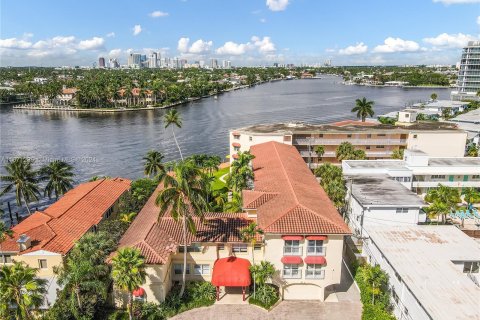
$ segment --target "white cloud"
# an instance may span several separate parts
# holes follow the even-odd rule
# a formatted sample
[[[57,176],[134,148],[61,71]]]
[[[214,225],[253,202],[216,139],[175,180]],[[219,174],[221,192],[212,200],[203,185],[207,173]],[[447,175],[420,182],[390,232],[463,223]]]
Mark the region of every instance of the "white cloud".
[[[457,4],[465,4],[480,3],[480,0],[433,0],[434,3],[442,3],[446,5]]]
[[[216,51],[217,54],[222,55],[241,55],[246,53],[246,51],[250,49],[250,45],[249,43],[245,44],[238,44],[234,42],[230,41],[227,41],[223,46],[219,47]]]
[[[339,54],[344,55],[354,55],[366,53],[368,50],[368,46],[366,45],[362,42],[352,45],[345,48],[339,50]]]
[[[136,25],[132,28],[133,32],[133,35],[136,36],[142,32],[142,28],[141,25]]]
[[[108,55],[110,56],[108,57],[115,58],[119,58],[123,51],[122,49],[114,49],[110,50],[110,51]]]
[[[475,37],[467,34],[457,33],[459,34],[451,34],[443,33],[435,37],[425,38],[422,40],[427,43],[437,47],[460,48],[464,47],[468,42],[475,40]]]
[[[154,11],[150,13],[149,16],[153,18],[165,17],[169,15],[169,13],[161,11]]]
[[[107,34],[106,33],[106,37],[115,37],[115,32],[111,32]]]
[[[91,39],[83,40],[79,42],[78,47],[81,50],[96,50],[104,48],[104,45],[105,41],[103,38],[99,37],[94,37]]]
[[[281,11],[285,10],[289,3],[289,0],[266,0],[266,4],[268,8],[272,11]]]
[[[205,41],[201,39],[198,40],[194,42],[190,45],[190,39],[186,37],[181,37],[178,42],[177,49],[180,53],[185,54],[204,54],[210,51],[213,45],[213,41]]]
[[[15,38],[9,38],[7,39],[0,39],[0,48],[19,49],[26,49],[31,48],[32,44],[31,42]]]
[[[414,41],[406,40],[399,38],[388,37],[384,41],[384,45],[379,45],[374,48],[373,52],[378,53],[385,53],[406,52],[413,52],[421,50],[420,45]]]
[[[274,43],[272,42],[270,37],[266,37],[266,36],[261,39],[257,36],[253,36],[250,41],[252,41],[254,46],[257,47],[260,53],[270,53],[276,51],[276,48]]]

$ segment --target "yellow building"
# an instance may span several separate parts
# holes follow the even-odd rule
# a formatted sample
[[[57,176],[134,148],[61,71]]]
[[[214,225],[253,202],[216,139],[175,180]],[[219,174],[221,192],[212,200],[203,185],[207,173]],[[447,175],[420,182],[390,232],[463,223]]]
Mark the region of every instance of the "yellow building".
[[[256,263],[263,260],[271,262],[278,271],[272,282],[279,287],[283,299],[309,299],[323,301],[325,297],[325,292],[340,282],[342,257],[344,236],[351,232],[305,163],[295,147],[277,142],[269,142],[252,146],[251,151],[255,158],[252,162],[255,178],[253,182],[254,190],[243,190],[243,213],[206,213],[204,224],[198,219],[193,219],[198,230],[195,235],[189,233],[187,239],[187,280],[197,280],[212,281],[223,293],[229,285],[221,285],[234,283],[239,274],[226,274],[224,267],[225,258],[236,257],[230,261],[252,261],[253,254]],[[181,281],[183,267],[182,234],[181,223],[176,222],[168,213],[159,219],[159,207],[155,205],[155,199],[161,187],[159,186],[120,241],[119,247],[135,247],[140,249],[146,260],[148,278],[141,291],[144,300],[151,302],[159,302],[163,301],[171,286]],[[264,232],[255,246],[244,243],[240,236],[240,230],[255,221]],[[237,270],[243,274],[248,271],[249,262],[237,265],[247,270]],[[124,297],[118,294],[117,305],[124,303]]]

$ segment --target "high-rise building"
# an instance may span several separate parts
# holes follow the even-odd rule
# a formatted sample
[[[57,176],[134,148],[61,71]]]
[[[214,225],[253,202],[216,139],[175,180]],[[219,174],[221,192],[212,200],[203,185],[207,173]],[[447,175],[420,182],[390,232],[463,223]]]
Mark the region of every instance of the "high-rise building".
[[[158,66],[157,61],[157,53],[155,52],[153,52],[149,55],[148,60],[148,68],[157,68]]]
[[[231,61],[227,60],[223,60],[222,63],[222,68],[225,69],[230,69],[231,67]]]
[[[101,68],[105,68],[105,59],[104,57],[100,57],[99,60],[98,67]]]
[[[138,53],[130,53],[128,57],[128,61],[127,63],[129,67],[134,68],[140,68],[141,66],[141,57],[142,55]]]
[[[114,59],[109,59],[109,68],[119,68],[120,65],[119,64],[117,60],[117,59],[112,58]]]
[[[218,60],[213,58],[209,61],[211,61],[210,66],[213,69],[217,69],[218,67]]]
[[[451,92],[451,96],[452,100],[460,101],[461,100],[479,100],[480,98],[476,95],[480,90],[480,41],[470,41],[467,46],[463,49],[458,76],[456,90]]]
[[[161,52],[159,51],[156,53],[157,57],[157,67],[162,67],[162,65]]]

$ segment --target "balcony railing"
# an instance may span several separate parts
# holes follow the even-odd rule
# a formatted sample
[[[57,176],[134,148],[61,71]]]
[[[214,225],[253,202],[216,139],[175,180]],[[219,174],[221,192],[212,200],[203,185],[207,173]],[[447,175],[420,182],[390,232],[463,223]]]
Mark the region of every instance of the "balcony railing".
[[[406,145],[407,141],[406,139],[371,139],[367,138],[361,139],[354,138],[334,139],[313,138],[309,139],[294,139],[293,144],[296,145],[339,145],[343,142],[349,142],[354,145]]]
[[[307,256],[325,256],[327,248],[325,246],[319,247],[308,246],[307,249]]]
[[[306,270],[305,278],[308,279],[324,279],[325,277],[325,270],[317,271],[310,270]]]
[[[288,269],[290,270],[283,270],[282,275],[284,279],[301,279],[302,277],[302,269],[294,270]]]
[[[284,255],[289,256],[302,256],[303,254],[303,248],[301,247],[289,247],[285,246],[283,249],[283,251]]]
[[[394,150],[377,151],[364,150],[366,154],[367,157],[386,156],[390,156]],[[304,157],[318,157],[318,155],[314,152],[304,151],[300,151],[301,156]],[[325,152],[325,153],[322,157],[326,158],[327,157],[336,157],[335,152]]]

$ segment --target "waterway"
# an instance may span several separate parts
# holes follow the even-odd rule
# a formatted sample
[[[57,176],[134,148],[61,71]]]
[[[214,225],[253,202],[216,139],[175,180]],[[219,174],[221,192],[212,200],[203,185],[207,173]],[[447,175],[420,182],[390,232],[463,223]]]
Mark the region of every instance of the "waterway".
[[[142,158],[149,149],[159,149],[165,156],[166,161],[178,159],[179,155],[173,140],[170,128],[166,131],[162,120],[166,110],[154,110],[106,114],[57,111],[14,110],[10,107],[2,107],[0,111],[0,148],[1,164],[0,173],[4,173],[3,166],[8,158],[23,156],[34,158],[38,166],[54,159],[64,159],[75,166],[76,182],[83,182],[96,175],[119,176],[135,179],[143,175]],[[398,110],[410,104],[428,99],[432,92],[436,92],[440,99],[449,99],[450,89],[444,89],[350,86],[340,85],[341,77],[327,76],[321,79],[279,81],[260,85],[219,95],[217,99],[211,97],[183,105],[177,107],[183,120],[183,127],[175,131],[184,155],[202,153],[217,154],[225,158],[228,152],[228,129],[261,123],[300,121],[315,123],[327,123],[344,119],[355,118],[351,111],[356,98],[364,97],[375,102],[375,112],[379,115]]]

